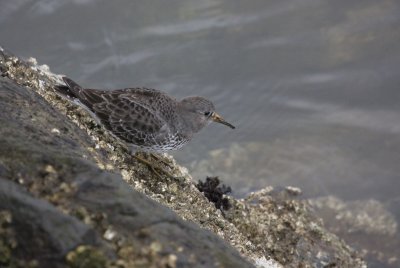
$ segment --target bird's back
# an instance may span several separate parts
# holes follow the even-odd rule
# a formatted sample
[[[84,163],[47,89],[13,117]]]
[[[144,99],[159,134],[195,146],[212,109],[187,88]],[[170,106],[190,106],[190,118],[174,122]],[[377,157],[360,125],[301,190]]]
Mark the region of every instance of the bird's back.
[[[58,93],[79,104],[91,112],[94,117],[108,130],[115,136],[124,141],[140,149],[150,151],[164,151],[178,148],[187,142],[187,138],[179,135],[175,124],[179,121],[176,111],[177,101],[162,92],[153,89],[141,88],[131,88],[112,90],[85,89],[81,87],[69,78],[63,78],[67,86],[59,86],[55,89]]]

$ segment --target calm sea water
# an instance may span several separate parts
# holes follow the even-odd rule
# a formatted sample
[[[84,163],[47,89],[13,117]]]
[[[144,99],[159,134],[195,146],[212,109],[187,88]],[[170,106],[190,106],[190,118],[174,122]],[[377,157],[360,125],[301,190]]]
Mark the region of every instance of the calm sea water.
[[[236,195],[240,196],[268,185],[301,187],[306,197],[333,195],[345,200],[378,200],[399,221],[400,213],[400,2],[396,0],[374,1],[339,0],[335,1],[319,0],[262,0],[244,1],[210,0],[131,1],[57,0],[0,0],[0,44],[20,56],[37,58],[40,64],[48,64],[53,72],[65,74],[87,87],[102,88],[122,88],[132,86],[145,86],[161,89],[178,98],[190,95],[203,95],[213,100],[220,114],[237,127],[235,131],[220,125],[211,125],[182,150],[174,153],[179,162],[187,166],[197,179],[203,179],[208,175],[219,175],[224,182],[233,186]]]

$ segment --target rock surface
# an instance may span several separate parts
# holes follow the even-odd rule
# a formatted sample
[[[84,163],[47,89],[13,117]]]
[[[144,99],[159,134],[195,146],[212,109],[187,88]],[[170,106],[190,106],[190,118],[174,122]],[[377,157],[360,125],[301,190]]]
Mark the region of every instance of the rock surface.
[[[139,267],[251,267],[249,260],[261,267],[365,267],[364,263],[356,252],[338,238],[327,231],[319,220],[314,217],[307,203],[296,198],[297,189],[287,189],[279,192],[268,188],[242,200],[230,199],[230,210],[219,210],[198,191],[189,174],[168,155],[164,155],[165,167],[175,178],[157,176],[146,167],[132,159],[127,149],[100,128],[85,111],[61,99],[53,92],[52,87],[61,81],[44,66],[38,66],[33,58],[25,62],[3,51],[0,55],[0,69],[2,77],[0,81],[0,176],[2,185],[8,185],[8,190],[0,192],[0,200],[10,200],[0,204],[0,265],[52,267],[62,267],[68,265],[72,267]],[[47,254],[36,253],[25,240],[29,237],[40,237],[44,241],[36,246]],[[68,226],[62,236],[57,235],[57,231],[59,219]],[[31,217],[34,211],[38,220],[25,222],[20,220]],[[237,249],[242,255],[218,238],[215,234]],[[17,201],[24,205],[16,207],[11,204]],[[48,220],[43,213],[48,213],[52,215]],[[26,210],[18,211],[24,207],[29,208],[30,214]],[[68,236],[73,229],[77,230],[73,235]],[[42,230],[55,230],[52,234]],[[158,203],[168,206],[173,212]]]
[[[94,144],[86,134],[31,89],[17,85],[8,78],[0,78],[0,167],[1,172],[0,185],[0,210],[7,219],[2,228],[10,229],[12,237],[1,235],[2,239],[0,250],[0,266],[19,266],[23,267],[36,264],[40,267],[61,267],[67,264],[79,268],[83,260],[79,256],[83,254],[92,262],[104,267],[114,265],[153,267],[249,267],[253,266],[241,257],[238,252],[211,232],[179,219],[176,214],[142,194],[131,189],[119,174],[102,170],[94,164],[93,156],[89,149]]]
[[[387,206],[380,201],[371,199],[365,200],[344,201],[334,196],[327,196],[310,200],[317,213],[324,218],[328,229],[346,239],[353,242],[353,244],[359,248],[370,266],[375,267],[400,267],[400,237],[398,233],[398,225],[395,216],[387,208]]]

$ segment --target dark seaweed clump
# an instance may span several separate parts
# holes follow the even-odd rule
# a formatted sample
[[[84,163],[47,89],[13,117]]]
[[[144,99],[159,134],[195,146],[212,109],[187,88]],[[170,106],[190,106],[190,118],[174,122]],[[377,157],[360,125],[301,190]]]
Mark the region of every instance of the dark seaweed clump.
[[[230,186],[223,185],[225,184],[220,185],[220,181],[218,177],[207,177],[205,182],[204,182],[200,180],[196,186],[200,192],[203,192],[205,196],[210,202],[214,203],[214,204],[217,209],[226,210],[230,209],[232,205],[230,203],[228,198],[223,196],[225,195],[223,194],[231,193],[232,191]]]

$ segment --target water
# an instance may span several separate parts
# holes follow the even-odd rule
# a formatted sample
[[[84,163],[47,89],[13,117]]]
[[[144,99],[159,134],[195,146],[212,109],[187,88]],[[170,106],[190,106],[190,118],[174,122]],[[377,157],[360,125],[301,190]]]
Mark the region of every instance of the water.
[[[208,175],[219,175],[224,182],[233,186],[236,195],[240,196],[267,185],[282,186],[291,185],[301,187],[306,197],[333,195],[347,201],[375,199],[382,203],[396,220],[400,221],[400,164],[400,2],[395,0],[376,1],[278,0],[239,1],[217,0],[124,1],[62,0],[0,0],[0,44],[18,55],[37,58],[39,62],[48,64],[53,72],[65,74],[87,87],[110,88],[121,88],[129,86],[146,86],[164,90],[179,98],[190,95],[202,95],[213,100],[220,114],[238,127],[234,131],[220,125],[211,125],[182,150],[174,153],[179,162],[188,166],[197,179],[203,179]],[[396,233],[394,245],[400,246],[400,240]]]

